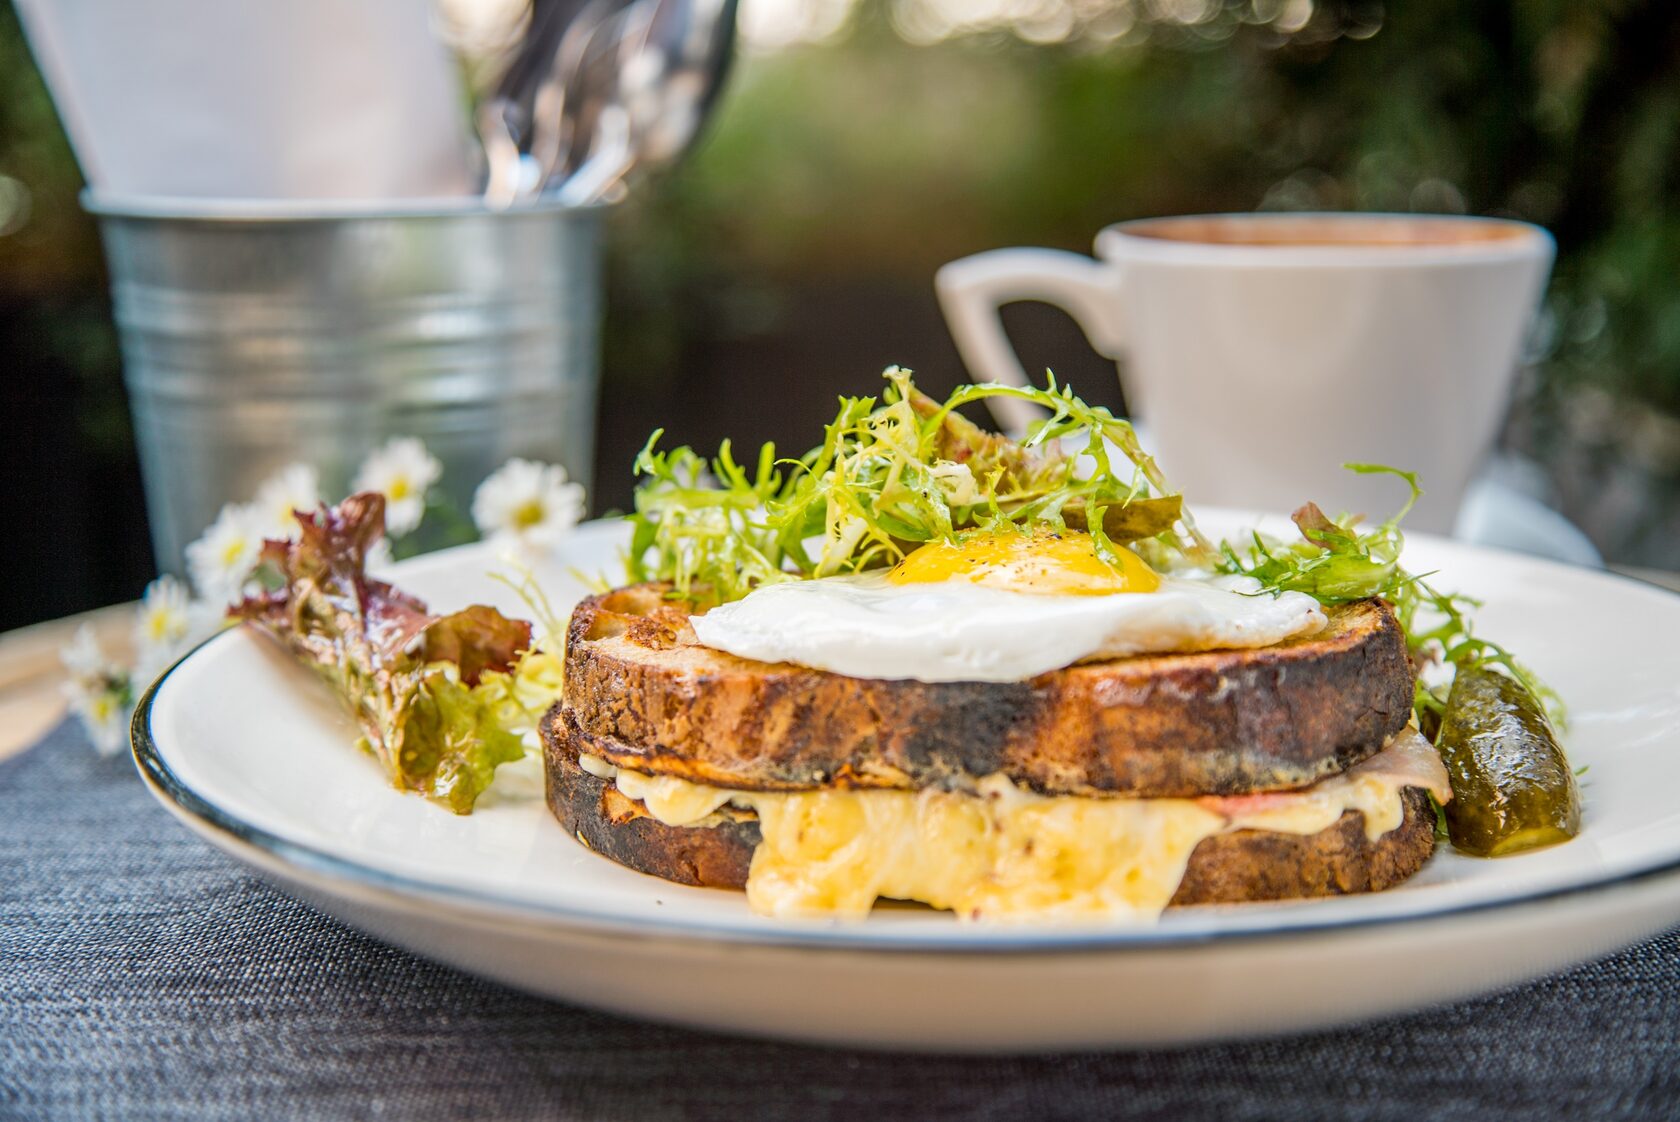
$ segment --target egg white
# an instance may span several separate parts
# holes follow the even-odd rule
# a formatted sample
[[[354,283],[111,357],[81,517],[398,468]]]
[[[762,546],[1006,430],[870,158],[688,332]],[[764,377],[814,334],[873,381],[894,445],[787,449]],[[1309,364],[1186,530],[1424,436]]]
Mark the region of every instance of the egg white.
[[[958,581],[896,584],[879,574],[774,583],[691,619],[700,643],[734,655],[767,662],[788,662],[854,677],[935,682],[963,681],[1016,682],[1084,661],[1144,654],[1262,647],[1321,629],[1328,622],[1316,600],[1301,593],[1263,594],[1257,581],[1247,577],[1165,578],[1156,592],[1100,595],[1058,595],[1025,593]]]

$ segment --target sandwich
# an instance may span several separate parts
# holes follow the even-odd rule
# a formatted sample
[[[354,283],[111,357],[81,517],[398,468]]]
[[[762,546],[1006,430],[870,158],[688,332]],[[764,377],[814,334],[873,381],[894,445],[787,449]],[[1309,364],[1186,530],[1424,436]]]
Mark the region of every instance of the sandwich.
[[[1209,544],[1125,423],[1063,391],[966,386],[941,405],[894,368],[884,398],[845,399],[822,447],[781,462],[768,447],[749,470],[724,449],[709,465],[687,450],[644,449],[626,584],[583,599],[567,624],[562,696],[540,721],[549,808],[566,830],[600,856],[677,884],[743,890],[752,909],[770,916],[862,917],[881,900],[917,901],[968,918],[1153,918],[1169,907],[1385,891],[1418,872],[1434,852],[1440,807],[1454,797],[1439,752],[1418,730],[1417,653],[1408,640],[1395,519],[1369,530],[1302,508],[1303,544],[1256,540],[1245,550]],[[955,410],[997,392],[1025,396],[1049,408],[1049,419],[1020,444],[982,431]]]
[[[543,720],[547,799],[562,825],[590,849],[627,867],[681,884],[746,889],[751,906],[763,914],[861,916],[879,899],[916,900],[966,916],[1157,915],[1169,904],[1228,903],[1382,890],[1416,873],[1434,851],[1436,822],[1429,798],[1451,799],[1442,760],[1410,725],[1413,684],[1405,646],[1391,608],[1377,600],[1339,606],[1312,633],[1255,649],[1145,655],[1083,662],[1010,683],[859,678],[787,662],[744,658],[700,642],[690,608],[656,583],[590,597],[572,614],[567,641],[565,698]]]

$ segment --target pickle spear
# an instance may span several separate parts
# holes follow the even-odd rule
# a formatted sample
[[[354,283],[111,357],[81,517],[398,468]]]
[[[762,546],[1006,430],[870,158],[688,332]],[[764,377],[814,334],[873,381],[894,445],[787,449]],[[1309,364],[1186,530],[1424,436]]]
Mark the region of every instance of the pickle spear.
[[[1578,834],[1580,814],[1579,794],[1574,775],[1538,699],[1517,680],[1489,669],[1464,668],[1457,672],[1445,710],[1437,745],[1447,768],[1454,797],[1444,809],[1453,847],[1476,856],[1496,857],[1566,841]]]

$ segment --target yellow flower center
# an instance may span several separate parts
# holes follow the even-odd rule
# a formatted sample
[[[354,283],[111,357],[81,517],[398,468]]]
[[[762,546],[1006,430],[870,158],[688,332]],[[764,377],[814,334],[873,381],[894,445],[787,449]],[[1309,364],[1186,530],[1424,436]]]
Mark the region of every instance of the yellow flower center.
[[[539,500],[533,499],[521,504],[513,510],[511,521],[514,527],[520,530],[527,529],[542,522],[545,513],[543,505]]]
[[[410,495],[412,490],[409,479],[403,475],[392,480],[387,491],[387,496],[390,501],[395,502],[401,501]]]

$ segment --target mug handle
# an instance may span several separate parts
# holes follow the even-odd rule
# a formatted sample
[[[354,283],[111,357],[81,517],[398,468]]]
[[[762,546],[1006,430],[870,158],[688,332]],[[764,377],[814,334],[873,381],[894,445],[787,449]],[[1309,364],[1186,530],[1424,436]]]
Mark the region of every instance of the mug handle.
[[[1118,269],[1109,264],[1068,251],[1037,248],[1006,248],[977,254],[945,264],[935,275],[935,288],[948,325],[962,358],[975,380],[1023,387],[1030,384],[1005,331],[999,313],[1002,305],[1018,301],[1041,301],[1064,309],[1080,326],[1094,350],[1108,358],[1120,358],[1124,341]],[[1044,411],[1024,401],[1002,397],[984,399],[998,423],[1008,433],[1019,437]]]

